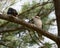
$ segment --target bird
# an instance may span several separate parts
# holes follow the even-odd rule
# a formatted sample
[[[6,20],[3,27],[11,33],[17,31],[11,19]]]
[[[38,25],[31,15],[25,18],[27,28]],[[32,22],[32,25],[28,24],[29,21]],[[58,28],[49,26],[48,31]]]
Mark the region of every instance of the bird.
[[[40,17],[39,16],[35,16],[34,18],[33,16],[33,21],[36,27],[43,29],[42,28],[42,21]]]
[[[34,16],[36,17],[32,17],[34,18],[32,19],[34,23],[35,26],[41,29],[42,29],[42,21],[40,17],[38,16]],[[37,33],[39,37],[39,39],[43,39],[42,40],[44,39],[42,35]]]
[[[9,8],[7,12],[8,15],[14,15],[12,16],[17,17],[18,14],[16,10],[12,8]]]

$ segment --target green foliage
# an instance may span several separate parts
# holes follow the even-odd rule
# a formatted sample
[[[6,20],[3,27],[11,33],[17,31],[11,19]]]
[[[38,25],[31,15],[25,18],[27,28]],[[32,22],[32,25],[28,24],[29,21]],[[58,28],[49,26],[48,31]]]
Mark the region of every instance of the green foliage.
[[[31,32],[30,32],[32,36],[32,37],[29,35],[29,32],[28,33],[26,33],[27,31],[24,30],[18,30],[19,31],[9,32],[9,33],[3,33],[2,36],[1,40],[5,41],[5,44],[7,44],[9,46],[9,45],[12,46],[13,48],[17,48],[17,46],[20,46],[21,48],[25,48],[26,47],[27,48],[28,45],[29,43],[29,46],[33,46],[34,44],[38,44],[36,43],[36,40],[37,42],[40,42],[38,41],[37,37],[35,37],[35,35],[31,29]],[[35,7],[30,10],[29,10],[23,14],[21,14],[21,16],[24,19],[28,18],[28,20],[32,19],[32,17],[36,16],[38,13],[40,11],[39,15],[40,15],[41,18],[43,23],[43,28],[44,30],[48,30],[50,26],[49,24],[46,24],[49,21],[48,15],[49,15],[49,11],[53,8],[53,5],[51,3],[44,5],[44,6],[43,5],[38,7]],[[32,1],[32,4],[29,3],[29,2],[24,3],[24,5],[22,6],[22,12],[26,11],[27,9],[30,9],[33,6],[38,3],[34,0]],[[4,26],[8,27],[7,28],[18,27],[20,25],[10,22]],[[46,43],[44,44],[44,47],[51,48],[51,45],[49,43]],[[0,19],[0,25],[6,22],[5,20],[2,20]],[[11,5],[13,5],[15,3],[15,0],[11,0]],[[3,48],[3,47],[0,46],[1,48]],[[38,6],[38,5],[35,5]],[[18,38],[17,35],[18,35]],[[43,8],[42,7],[43,6]],[[41,15],[41,14],[43,14]],[[21,35],[19,36],[19,35]],[[34,38],[32,39],[32,38]],[[1,6],[1,5],[0,5]],[[42,8],[42,9],[41,8]],[[40,10],[41,10],[41,11]],[[32,33],[31,32],[32,32]],[[37,34],[37,33],[36,33]],[[4,48],[5,48],[5,47]],[[7,48],[7,47],[6,48]]]
[[[53,46],[51,44],[47,43],[45,43],[45,46],[47,46],[47,48],[51,48]]]
[[[23,17],[21,18],[26,18],[30,19],[37,14],[40,8],[41,7],[38,7],[33,9],[32,7],[32,10],[25,12],[27,13],[22,14]],[[24,4],[24,6],[22,8],[22,12],[27,11],[25,10],[29,9],[36,4],[37,4],[37,2],[33,1],[33,3],[32,4],[28,3]],[[36,5],[36,6],[37,6],[38,5]]]
[[[40,48],[51,48],[53,46],[49,43],[47,42],[44,44],[45,45]]]
[[[22,10],[22,12],[30,8],[30,6],[31,6],[29,2],[25,3],[24,4]]]
[[[14,27],[18,27],[20,25],[10,22],[6,25],[7,28]]]
[[[54,5],[52,4],[54,3],[49,3],[47,4],[43,7],[47,10],[51,9]]]
[[[48,16],[44,17],[42,20],[43,24],[43,28],[44,30],[48,30],[50,25],[45,23],[49,20],[47,19],[49,19]]]
[[[7,21],[0,19],[0,25],[1,25]]]

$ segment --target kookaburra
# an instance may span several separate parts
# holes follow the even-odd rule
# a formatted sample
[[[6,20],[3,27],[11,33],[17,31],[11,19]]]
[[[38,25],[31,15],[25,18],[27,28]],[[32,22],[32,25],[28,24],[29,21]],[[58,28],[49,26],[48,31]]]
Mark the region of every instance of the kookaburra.
[[[35,16],[33,19],[34,25],[39,28],[42,29],[42,21],[40,17],[39,16]],[[42,35],[40,34],[38,34],[39,38],[42,39],[43,39]]]
[[[36,27],[41,28],[42,28],[42,22],[40,17],[39,16],[35,16],[33,19],[33,21]]]

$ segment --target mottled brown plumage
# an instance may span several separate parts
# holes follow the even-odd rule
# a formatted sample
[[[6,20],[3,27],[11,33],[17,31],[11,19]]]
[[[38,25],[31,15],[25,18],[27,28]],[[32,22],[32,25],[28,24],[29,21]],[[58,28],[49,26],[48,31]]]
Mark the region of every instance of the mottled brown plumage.
[[[39,28],[42,29],[42,22],[40,17],[39,16],[35,16],[33,19],[34,25]],[[44,39],[41,34],[38,34],[40,40],[41,38],[43,40]]]

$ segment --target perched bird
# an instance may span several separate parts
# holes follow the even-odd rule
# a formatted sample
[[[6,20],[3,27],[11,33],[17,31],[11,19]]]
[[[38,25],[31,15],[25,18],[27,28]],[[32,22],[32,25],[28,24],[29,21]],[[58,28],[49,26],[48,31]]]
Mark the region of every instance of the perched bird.
[[[36,27],[37,26],[38,28],[42,28],[42,22],[39,16],[35,16],[33,19],[33,21]]]
[[[17,17],[18,14],[16,10],[12,8],[9,8],[7,12],[8,15],[12,15],[16,17]]]
[[[40,17],[39,16],[35,16],[33,19],[34,25],[39,28],[42,29],[42,22]],[[43,40],[44,39],[41,34],[38,34],[40,40],[41,38]]]

